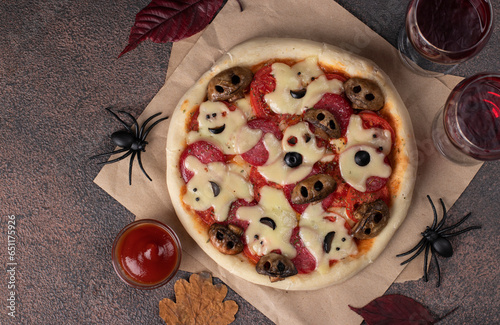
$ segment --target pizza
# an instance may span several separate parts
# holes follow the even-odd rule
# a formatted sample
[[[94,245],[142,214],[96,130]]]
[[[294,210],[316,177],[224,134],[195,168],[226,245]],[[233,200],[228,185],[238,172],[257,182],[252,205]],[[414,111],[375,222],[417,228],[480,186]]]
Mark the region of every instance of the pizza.
[[[373,62],[331,45],[298,39],[258,38],[238,45],[221,57],[183,96],[172,115],[167,138],[167,181],[169,193],[177,215],[188,233],[211,258],[229,272],[253,283],[288,290],[308,290],[322,288],[348,279],[374,261],[384,249],[406,216],[411,200],[416,174],[416,147],[411,123],[407,110],[390,80]]]

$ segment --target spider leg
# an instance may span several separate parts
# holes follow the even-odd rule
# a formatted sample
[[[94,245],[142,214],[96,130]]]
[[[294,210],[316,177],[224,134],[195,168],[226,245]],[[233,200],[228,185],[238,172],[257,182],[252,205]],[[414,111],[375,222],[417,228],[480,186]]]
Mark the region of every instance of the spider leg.
[[[105,109],[112,114],[119,122],[123,124],[128,131],[131,131],[129,126],[115,113],[114,113],[109,107]]]
[[[441,234],[445,232],[453,229],[459,226],[467,220],[471,215],[471,213],[469,213],[463,217],[460,221],[455,224],[448,227],[439,231],[438,234]]]
[[[420,245],[420,248],[418,250],[413,256],[399,264],[402,265],[406,264],[410,262],[414,259],[423,251],[424,247],[427,247],[424,245]]]
[[[133,162],[137,152],[134,151],[132,154],[131,158],[130,156],[129,171],[129,185],[133,184],[132,183],[132,174]]]
[[[99,162],[98,164],[110,164],[116,162],[117,162],[126,158],[132,154],[132,152],[130,149],[128,152],[121,156],[115,159],[103,162]]]
[[[426,245],[424,257],[424,281],[427,282],[428,280],[428,257],[429,249],[430,245]]]
[[[420,246],[424,244],[425,238],[422,238],[418,244],[413,247],[413,248],[408,251],[407,252],[396,255],[396,257],[406,256],[407,255],[413,252],[419,248]]]
[[[440,198],[439,200],[441,204],[443,211],[443,216],[441,220],[437,226],[438,227],[434,230],[437,231],[444,225],[445,221],[447,218],[446,208],[442,199]]]
[[[163,113],[159,112],[151,116],[147,119],[145,120],[140,129],[138,138],[142,138],[143,132],[147,124],[154,118],[162,114]]]
[[[440,269],[437,257],[435,252],[433,248],[431,246],[432,256],[434,261],[436,265],[438,278],[437,282],[436,287],[439,287],[440,285]]]
[[[122,149],[121,149],[114,151],[100,154],[89,157],[89,159],[93,159],[103,157],[109,155],[120,153],[127,151],[129,149],[124,148]]]
[[[427,197],[429,201],[430,202],[434,217],[432,226],[429,228],[434,229],[437,223],[437,212],[432,200],[428,194]]]
[[[450,237],[456,236],[471,230],[476,229],[481,229],[481,226],[472,226],[470,227],[469,227],[454,233],[445,234],[441,234],[441,237],[445,238]]]
[[[142,137],[142,138],[140,139],[144,141],[149,133],[152,129],[154,127],[159,123],[164,120],[168,119],[168,116],[160,119],[159,119],[152,124],[146,131]]]
[[[136,138],[139,138],[139,126],[136,119],[129,113],[125,111],[120,111],[120,112],[125,114],[130,117],[133,122],[133,123],[135,127],[135,134]],[[130,129],[129,130],[130,132]]]
[[[148,178],[151,182],[152,180],[146,172],[144,168],[143,167],[141,157],[141,151],[138,151],[137,154],[138,161],[140,168],[147,178]]]

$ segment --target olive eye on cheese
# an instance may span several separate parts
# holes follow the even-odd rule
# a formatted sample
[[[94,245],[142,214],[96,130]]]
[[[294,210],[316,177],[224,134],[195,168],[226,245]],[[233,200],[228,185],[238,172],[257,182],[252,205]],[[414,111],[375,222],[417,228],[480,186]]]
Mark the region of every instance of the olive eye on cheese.
[[[357,165],[361,167],[363,167],[369,164],[370,162],[370,153],[364,150],[360,150],[356,152],[354,156],[354,160]]]
[[[285,154],[284,159],[285,164],[289,167],[294,168],[299,166],[302,164],[303,158],[301,154],[297,152],[289,152]]]
[[[358,191],[363,192],[371,190],[367,183],[371,177],[389,178],[392,172],[391,165],[387,164],[386,155],[373,146],[367,145],[355,145],[348,148],[339,155],[339,165],[342,178],[350,185]]]
[[[250,84],[254,75],[251,70],[247,68],[236,66],[223,71],[218,74],[211,79],[208,85],[207,92],[208,99],[211,101],[225,101],[232,102],[242,98],[244,98],[244,91]]]
[[[234,255],[239,253],[243,251],[243,243],[240,238],[239,235],[234,232],[228,227],[221,224],[214,223],[209,229],[208,233],[210,241],[215,248],[224,254],[230,255]]]
[[[293,190],[291,195],[291,199],[292,203],[297,204],[302,204],[309,203],[321,200],[325,198],[330,194],[335,191],[336,187],[336,183],[334,179],[330,176],[326,174],[318,174],[311,176],[300,182],[296,184]]]
[[[280,254],[274,253],[270,253],[261,257],[256,265],[256,271],[260,274],[267,275],[270,277],[270,281],[273,282],[284,280],[287,277],[292,276],[297,274],[298,272],[295,266],[290,259]]]
[[[326,110],[322,109],[309,109],[304,115],[304,120],[312,124],[315,128],[314,134],[319,137],[328,140],[331,138],[335,139],[341,137],[341,129],[339,124],[335,118],[333,114]]]
[[[352,102],[353,108],[358,109],[376,111],[380,110],[384,106],[385,102],[384,96],[381,89],[378,84],[371,80],[360,78],[351,78],[344,83],[345,94],[348,99]]]
[[[361,204],[355,211],[354,214],[355,218],[359,220],[357,224],[352,228],[352,233],[355,238],[362,239],[368,239],[377,236],[384,229],[388,222],[390,216],[389,213],[389,209],[386,203],[383,200],[379,199],[373,202]]]

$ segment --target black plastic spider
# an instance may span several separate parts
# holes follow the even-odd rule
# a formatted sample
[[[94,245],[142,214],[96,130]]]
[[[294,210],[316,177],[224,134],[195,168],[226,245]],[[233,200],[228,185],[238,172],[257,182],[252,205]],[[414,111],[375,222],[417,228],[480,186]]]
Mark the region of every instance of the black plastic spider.
[[[131,126],[129,126],[115,113],[110,108],[106,108],[115,118],[125,126],[126,128],[115,132],[110,136],[114,144],[123,148],[111,152],[100,154],[90,157],[90,160],[108,155],[126,152],[125,154],[115,159],[98,163],[101,164],[108,164],[120,161],[130,156],[129,173],[129,185],[132,185],[132,172],[133,162],[136,155],[141,170],[150,181],[153,181],[146,172],[143,167],[141,159],[141,152],[145,152],[145,147],[149,143],[145,140],[152,128],[162,121],[168,119],[168,116],[157,120],[145,130],[148,123],[154,118],[162,114],[161,112],[157,113],[146,119],[140,128],[135,118],[127,112],[123,111],[118,112],[125,114],[131,118],[135,127],[135,132],[133,131]]]
[[[408,263],[418,256],[425,248],[424,275],[424,281],[428,282],[428,253],[430,247],[432,256],[437,268],[438,279],[436,287],[440,287],[440,270],[436,254],[446,258],[453,256],[453,247],[447,238],[459,235],[468,231],[481,228],[481,226],[472,226],[453,233],[445,233],[457,227],[467,220],[470,217],[471,213],[469,213],[460,220],[460,221],[453,225],[443,229],[441,229],[447,217],[445,206],[441,198],[440,201],[443,211],[443,218],[437,225],[437,214],[436,209],[429,195],[426,195],[431,205],[434,215],[433,223],[431,227],[427,226],[425,231],[421,233],[423,237],[417,245],[407,252],[397,255],[397,257],[405,256],[413,252],[418,249],[416,253],[408,259],[401,263],[401,265]]]

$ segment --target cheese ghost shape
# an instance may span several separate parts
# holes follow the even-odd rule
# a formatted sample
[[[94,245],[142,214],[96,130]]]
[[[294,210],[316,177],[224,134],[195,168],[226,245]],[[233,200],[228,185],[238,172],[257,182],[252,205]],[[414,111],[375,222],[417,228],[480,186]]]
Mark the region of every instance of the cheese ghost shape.
[[[204,164],[193,156],[188,156],[185,161],[186,168],[194,173],[194,175],[187,184],[187,191],[183,197],[183,202],[198,211],[204,211],[212,207],[214,208],[214,216],[217,221],[221,222],[227,219],[231,203],[238,199],[243,199],[247,201],[253,200],[253,187],[241,176],[236,172],[232,171],[225,163],[219,162],[215,162]]]
[[[245,152],[255,146],[260,139],[262,134],[261,130],[249,128],[246,124],[247,120],[243,112],[238,108],[231,110],[222,102],[204,102],[200,105],[199,114],[197,119],[199,128],[198,131],[193,131],[188,134],[188,143],[192,143],[201,139],[207,140],[215,144],[226,154],[240,154]]]

